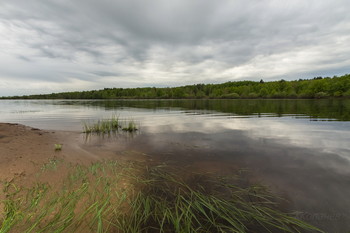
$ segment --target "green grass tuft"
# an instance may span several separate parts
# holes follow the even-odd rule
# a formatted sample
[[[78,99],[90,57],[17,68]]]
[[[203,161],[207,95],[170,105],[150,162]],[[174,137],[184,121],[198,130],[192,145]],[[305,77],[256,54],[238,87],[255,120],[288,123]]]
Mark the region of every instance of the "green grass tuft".
[[[136,123],[132,120],[126,121],[128,120],[120,120],[119,117],[113,116],[109,119],[105,119],[99,120],[96,122],[83,122],[83,131],[84,133],[88,133],[107,134],[116,133],[120,130],[127,132],[134,132],[138,130],[138,127]]]
[[[41,167],[41,171],[44,172],[48,170],[57,170],[57,167],[59,163],[63,162],[63,160],[59,159],[58,159],[55,157],[50,159],[49,160],[48,162],[43,164]]]
[[[61,151],[62,149],[62,144],[55,144],[54,147],[55,147],[55,151]]]
[[[133,120],[130,120],[125,127],[122,128],[123,131],[130,132],[134,132],[138,130],[138,128],[136,124]]]
[[[98,120],[97,122],[91,122],[93,123],[87,122],[83,122],[83,132],[86,133],[108,133],[117,132],[121,127],[119,120],[119,117],[115,116],[113,116],[109,119]]]

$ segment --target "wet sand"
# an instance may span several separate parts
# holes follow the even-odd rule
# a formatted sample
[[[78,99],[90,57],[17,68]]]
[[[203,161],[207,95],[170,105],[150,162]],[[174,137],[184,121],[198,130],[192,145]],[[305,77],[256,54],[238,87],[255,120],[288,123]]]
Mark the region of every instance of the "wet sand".
[[[17,124],[8,124],[0,123],[0,180],[6,180],[11,179],[17,176],[26,176],[32,173],[37,169],[37,165],[42,163],[55,156],[62,156],[54,152],[54,144],[60,142],[53,132],[43,131]]]
[[[59,172],[53,172],[49,175],[38,179],[38,175],[46,165],[53,161],[62,161],[66,164],[70,164],[74,165],[78,164],[88,166],[95,162],[106,160],[114,160],[120,162],[134,161],[141,162],[149,162],[151,159],[143,153],[131,150],[125,150],[123,143],[116,143],[116,141],[109,146],[99,140],[95,142],[93,140],[86,143],[84,134],[78,132],[58,131],[47,131],[16,124],[0,123],[0,183],[15,181],[22,186],[27,186],[39,182],[49,183],[55,186],[57,186],[67,174],[68,170],[61,166]],[[61,144],[63,148],[59,151],[55,150],[55,144]],[[5,198],[2,188],[0,191],[0,201]],[[0,202],[0,210],[3,209],[3,203]]]
[[[87,160],[93,161],[93,158],[89,152],[77,146],[73,146],[68,142],[77,137],[74,133],[46,131],[41,130],[17,124],[8,124],[0,123],[0,180],[9,180],[18,177],[28,177],[37,172],[41,165],[53,158],[65,159],[71,162],[87,162]],[[55,151],[55,144],[62,144],[63,146],[61,151]]]
[[[127,158],[121,154],[119,155],[115,152],[107,147],[103,147],[95,144],[85,144],[83,139],[84,135],[78,132],[56,131],[46,131],[17,124],[0,123],[0,180],[8,180],[17,177],[27,177],[38,172],[41,166],[45,163],[54,158],[63,160],[70,163],[89,164],[93,162],[106,159],[131,160],[142,160],[146,157],[139,153],[129,153]],[[55,151],[55,144],[62,144],[62,151]]]
[[[106,160],[129,161],[137,161],[144,162],[150,159],[144,154],[135,151],[127,151],[128,153],[121,153],[123,145],[114,143],[113,149],[98,142],[85,143],[84,138],[84,134],[78,132],[58,131],[49,131],[33,128],[18,124],[0,123],[0,183],[15,181],[20,184],[25,186],[30,185],[38,181],[38,175],[45,164],[52,160],[59,160],[71,164],[89,165],[94,162]],[[62,177],[67,171],[60,170],[60,172],[53,173],[50,176],[44,177],[44,181],[53,184],[58,184]],[[59,151],[55,150],[55,144],[61,144],[63,148]],[[5,198],[2,188],[0,189],[0,200]],[[0,213],[2,212],[4,206],[0,201]]]

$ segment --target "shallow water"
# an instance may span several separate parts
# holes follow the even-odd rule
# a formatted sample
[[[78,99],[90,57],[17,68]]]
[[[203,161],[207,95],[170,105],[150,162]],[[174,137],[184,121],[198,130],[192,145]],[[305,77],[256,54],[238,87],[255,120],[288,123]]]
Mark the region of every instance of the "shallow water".
[[[82,131],[82,121],[107,118],[117,114],[121,118],[132,119],[140,124],[140,132],[127,139],[109,138],[110,139],[93,138],[87,143],[103,143],[119,153],[132,150],[148,154],[152,159],[164,161],[168,164],[185,168],[192,171],[202,171],[225,175],[242,168],[249,169],[254,179],[268,185],[276,192],[290,199],[287,209],[298,211],[298,217],[318,226],[328,232],[346,232],[350,230],[350,145],[350,100],[125,100],[111,101],[89,100],[1,100],[0,105],[0,122],[19,123],[43,129],[58,130]],[[124,147],[112,147],[121,142]]]

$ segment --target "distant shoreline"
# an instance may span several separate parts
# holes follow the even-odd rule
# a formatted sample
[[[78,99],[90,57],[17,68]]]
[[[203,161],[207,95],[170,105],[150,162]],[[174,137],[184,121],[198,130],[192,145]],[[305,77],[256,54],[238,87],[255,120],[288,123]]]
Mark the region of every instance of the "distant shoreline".
[[[117,100],[331,100],[336,99],[334,100],[350,99],[350,96],[343,96],[341,97],[333,97],[313,98],[118,98],[98,99],[85,99],[65,98],[27,98],[7,97],[0,97],[0,100],[107,100],[105,101],[112,100],[110,101]]]
[[[65,92],[57,93],[29,95],[0,97],[3,99],[313,99],[336,98],[350,98],[350,75],[348,74],[338,77],[316,77],[313,79],[302,79],[291,81],[287,81],[283,79],[276,81],[270,81],[266,82],[261,79],[260,81],[241,81],[229,82],[218,84],[198,84],[175,87],[153,87],[131,88],[106,88],[98,90]]]

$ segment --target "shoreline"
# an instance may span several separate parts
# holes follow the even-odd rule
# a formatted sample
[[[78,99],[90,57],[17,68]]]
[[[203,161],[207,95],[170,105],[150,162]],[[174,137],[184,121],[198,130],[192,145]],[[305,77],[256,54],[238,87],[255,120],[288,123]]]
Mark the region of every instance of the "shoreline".
[[[115,139],[111,141],[96,137],[87,142],[82,141],[83,133],[75,132],[42,130],[19,124],[0,123],[0,178],[5,188],[0,191],[0,200],[14,200],[8,190],[12,189],[13,193],[21,192],[25,197],[27,192],[31,190],[39,184],[50,188],[43,190],[37,189],[38,195],[42,192],[50,192],[50,195],[64,195],[67,191],[57,194],[61,189],[66,187],[65,182],[73,177],[72,189],[66,190],[73,194],[81,192],[81,182],[85,185],[90,185],[91,190],[86,191],[86,198],[95,191],[94,185],[99,185],[100,190],[109,189],[105,192],[98,192],[102,201],[110,200],[104,196],[110,194],[109,190],[111,179],[118,178],[115,182],[116,191],[123,192],[112,198],[119,200],[120,195],[127,193],[132,201],[138,201],[136,197],[154,188],[162,188],[158,191],[166,191],[169,196],[175,193],[179,181],[183,182],[184,188],[194,187],[199,184],[200,191],[207,185],[207,190],[199,195],[203,195],[219,186],[211,186],[210,179],[217,179],[221,177],[209,172],[197,173],[191,171],[187,174],[178,174],[179,170],[171,170],[167,173],[159,173],[165,164],[160,164],[151,168],[146,165],[154,164],[153,160],[146,154],[132,150],[128,150],[123,146],[123,142],[117,144]],[[238,180],[234,179],[231,181],[244,186],[238,189],[248,191],[255,187],[261,187],[261,195],[265,195],[265,186],[257,186],[241,174]],[[271,209],[272,213],[288,208],[285,201],[281,201],[276,209]],[[5,202],[0,202],[0,212],[2,216],[5,212]],[[173,177],[180,179],[171,186],[167,186],[164,182],[174,182]],[[278,200],[272,192],[266,191],[273,201]],[[158,198],[159,192],[149,193],[151,198]],[[54,146],[62,143],[62,150],[56,151]],[[149,189],[150,181],[160,181]],[[102,176],[95,176],[97,171],[101,172]],[[164,187],[174,187],[175,191],[171,189],[167,190]],[[51,203],[49,199],[42,199],[46,203]],[[251,203],[246,201],[247,208],[250,208]],[[165,180],[161,180],[170,175],[174,176]],[[61,167],[56,170],[56,162]],[[85,172],[90,172],[91,176],[86,176]],[[115,163],[117,170],[108,171],[108,169],[115,169]],[[52,215],[47,215],[47,219],[51,219]],[[190,192],[198,193],[191,188]],[[138,216],[139,211],[132,214]],[[106,182],[100,184],[100,179]],[[173,208],[174,202],[168,208]],[[298,226],[300,220],[295,220]],[[152,173],[152,169],[159,172]],[[79,204],[73,208],[80,208]],[[148,176],[155,175],[152,179]],[[134,191],[139,194],[134,196]],[[75,178],[75,174],[81,178]]]
[[[98,142],[88,143],[84,142],[84,138],[82,132],[50,130],[44,130],[16,123],[4,123],[0,122],[0,181],[3,185],[7,183],[11,183],[15,181],[24,187],[30,187],[38,181],[38,175],[43,172],[43,168],[53,162],[51,161],[57,161],[74,166],[80,165],[88,167],[95,163],[111,160],[122,162],[135,161],[144,162],[150,159],[141,153],[128,153],[126,157],[121,153],[115,152],[104,146]],[[45,182],[54,185],[62,178],[59,174],[63,175],[67,173],[67,169],[64,169],[55,175],[44,177]],[[2,188],[0,191],[0,200],[6,200],[6,195]],[[55,144],[62,144],[62,149],[58,151],[55,150]],[[2,214],[4,207],[4,203],[0,201],[0,214]]]
[[[40,170],[40,166],[52,159],[61,159],[69,163],[86,165],[107,159],[124,160],[145,160],[145,157],[140,153],[129,154],[128,158],[115,152],[110,151],[108,147],[105,148],[100,142],[90,143],[84,143],[83,134],[78,132],[47,130],[43,130],[15,123],[0,123],[0,180],[7,180],[19,177],[27,178]],[[55,144],[62,144],[62,149],[58,151],[55,150]]]
[[[223,98],[216,97],[214,98],[207,97],[199,98],[190,98],[192,97],[186,98],[144,98],[140,97],[120,98],[24,98],[10,97],[6,97],[2,96],[4,97],[0,97],[0,100],[87,100],[85,101],[94,100],[98,100],[105,101],[112,100],[110,101],[121,100],[346,100],[350,99],[350,96],[334,96],[314,98],[300,97],[290,97],[282,98],[264,97],[248,98],[250,97],[230,98],[221,97]]]

